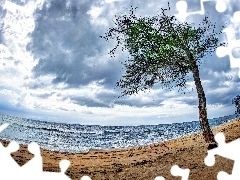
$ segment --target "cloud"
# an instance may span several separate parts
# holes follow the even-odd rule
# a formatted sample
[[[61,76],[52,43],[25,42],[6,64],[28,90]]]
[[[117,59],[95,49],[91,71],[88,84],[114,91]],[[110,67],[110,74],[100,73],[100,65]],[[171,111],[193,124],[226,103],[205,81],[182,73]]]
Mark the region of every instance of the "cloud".
[[[100,0],[94,1],[62,0],[28,1],[22,2],[14,1],[6,1],[4,10],[0,5],[0,71],[1,75],[0,82],[0,98],[5,97],[0,106],[3,111],[13,111],[23,112],[22,114],[54,121],[63,121],[87,124],[129,124],[153,124],[183,121],[198,120],[198,100],[195,86],[191,73],[189,73],[189,80],[184,94],[175,89],[171,91],[163,89],[157,83],[149,93],[141,93],[135,96],[117,97],[121,95],[121,90],[115,87],[116,82],[120,79],[124,72],[121,62],[126,61],[127,52],[117,51],[115,58],[111,58],[108,52],[116,45],[114,41],[107,42],[99,37],[105,33],[109,27],[113,26],[114,14],[127,13],[131,5],[138,8],[135,14],[143,16],[155,15],[161,11],[161,7],[167,7],[167,0],[157,3],[153,0],[142,1],[138,0],[134,1],[108,1]],[[229,57],[219,58],[215,54],[206,57],[200,69],[200,76],[207,99],[209,116],[217,116],[222,113],[230,114],[235,112],[231,107],[231,98],[239,93],[240,79],[237,75],[237,69],[230,69]],[[219,24],[218,29],[226,21],[225,17],[236,10],[236,1],[232,1],[226,13],[220,14],[215,11],[215,2],[209,2],[205,4],[205,10],[209,12],[212,21]],[[189,11],[199,10],[201,4],[188,0]],[[202,20],[202,15],[189,16],[188,21],[196,24]],[[171,14],[177,13],[175,7],[176,2],[170,1]],[[224,41],[224,35],[219,37]],[[11,3],[16,5],[10,7]]]
[[[93,30],[90,20],[89,10],[91,7],[91,3],[83,1],[71,1],[71,4],[67,1],[60,1],[54,0],[44,4],[41,10],[36,11],[35,15],[36,17],[35,21],[36,25],[34,30],[31,36],[33,40],[29,43],[28,48],[39,60],[38,64],[32,69],[36,78],[44,74],[51,74],[56,76],[51,83],[57,84],[63,82],[72,87],[77,87],[86,85],[94,81],[100,81],[105,80],[104,83],[109,83],[113,82],[111,77],[115,76],[115,73],[112,68],[118,65],[113,61],[109,62],[108,58],[102,53],[104,46],[103,47],[104,42],[98,37],[102,34],[97,31]]]

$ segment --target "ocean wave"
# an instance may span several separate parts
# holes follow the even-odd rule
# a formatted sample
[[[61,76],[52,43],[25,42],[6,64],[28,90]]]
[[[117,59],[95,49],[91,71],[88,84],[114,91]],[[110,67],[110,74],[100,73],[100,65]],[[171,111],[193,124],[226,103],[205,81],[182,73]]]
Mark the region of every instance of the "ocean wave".
[[[40,121],[0,114],[0,124],[8,122],[11,125],[0,134],[0,139],[10,140],[14,140],[22,144],[28,144],[31,142],[36,142],[42,147],[49,150],[55,151],[75,153],[78,152],[87,152],[93,149],[106,149],[125,148],[142,146],[180,137],[186,135],[200,131],[200,125],[198,121],[179,123],[152,125],[130,126],[111,126],[89,125],[69,124],[50,122]],[[232,115],[223,117],[211,119],[209,121],[210,126],[213,127],[230,121],[236,117],[236,115]]]

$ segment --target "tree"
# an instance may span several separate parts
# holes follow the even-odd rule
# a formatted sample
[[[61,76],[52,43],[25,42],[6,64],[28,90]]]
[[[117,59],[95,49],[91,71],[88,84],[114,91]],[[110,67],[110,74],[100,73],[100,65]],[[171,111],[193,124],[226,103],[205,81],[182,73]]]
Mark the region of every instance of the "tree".
[[[235,104],[236,109],[235,113],[238,114],[240,114],[240,95],[235,96],[232,100],[232,103]]]
[[[171,89],[176,88],[183,91],[186,87],[186,84],[189,73],[192,73],[194,79],[199,101],[199,119],[204,139],[209,144],[208,148],[210,149],[216,147],[214,136],[208,122],[206,106],[206,99],[202,84],[200,79],[198,67],[203,57],[214,52],[218,46],[226,44],[220,43],[216,35],[222,33],[222,31],[218,32],[215,31],[215,25],[210,22],[207,16],[202,20],[198,27],[186,22],[179,22],[175,16],[167,15],[165,11],[170,10],[169,3],[168,5],[168,9],[161,9],[162,11],[159,15],[150,17],[137,17],[133,12],[137,9],[132,7],[128,15],[117,15],[115,21],[115,27],[109,28],[105,35],[101,37],[108,41],[114,38],[117,42],[116,46],[110,51],[110,55],[114,56],[116,49],[120,46],[122,46],[122,51],[127,50],[130,55],[124,63],[123,63],[126,69],[125,73],[116,85],[122,89],[122,96],[136,94],[140,91],[144,91],[153,87],[153,85],[157,83],[162,85],[162,87]]]

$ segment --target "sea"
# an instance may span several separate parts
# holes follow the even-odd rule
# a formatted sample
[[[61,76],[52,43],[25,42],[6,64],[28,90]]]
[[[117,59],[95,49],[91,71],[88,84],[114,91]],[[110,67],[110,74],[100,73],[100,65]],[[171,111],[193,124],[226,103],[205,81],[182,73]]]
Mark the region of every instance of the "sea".
[[[24,118],[16,117],[4,114],[0,114],[0,124],[7,123],[10,125],[0,133],[0,139],[11,141],[16,141],[21,144],[30,144],[31,142],[35,142],[43,148],[53,151],[68,152],[72,153],[87,152],[90,150],[104,150],[124,148],[144,146],[155,143],[177,138],[194,133],[200,132],[200,126],[199,121],[167,124],[151,125],[127,126],[112,126],[90,125],[71,124],[41,121]],[[209,119],[209,123],[211,127],[214,127],[231,121],[238,116],[235,114],[217,118]]]

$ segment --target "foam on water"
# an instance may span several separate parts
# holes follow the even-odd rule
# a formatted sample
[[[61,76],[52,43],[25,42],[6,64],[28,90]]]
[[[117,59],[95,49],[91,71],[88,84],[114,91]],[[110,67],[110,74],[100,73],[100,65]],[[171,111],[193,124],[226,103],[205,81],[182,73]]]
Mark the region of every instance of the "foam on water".
[[[200,131],[200,125],[198,121],[179,123],[155,125],[127,126],[108,126],[90,125],[68,124],[48,122],[39,121],[11,116],[9,115],[0,114],[0,124],[7,123],[11,125],[0,134],[0,139],[10,140],[14,140],[21,144],[28,144],[31,142],[36,142],[42,147],[49,150],[54,150],[64,152],[69,152],[73,153],[80,152],[85,152],[94,149],[104,149],[123,148],[141,146],[176,138]],[[209,120],[210,126],[213,127],[230,121],[237,117],[235,115],[231,115],[220,118],[216,118]]]

